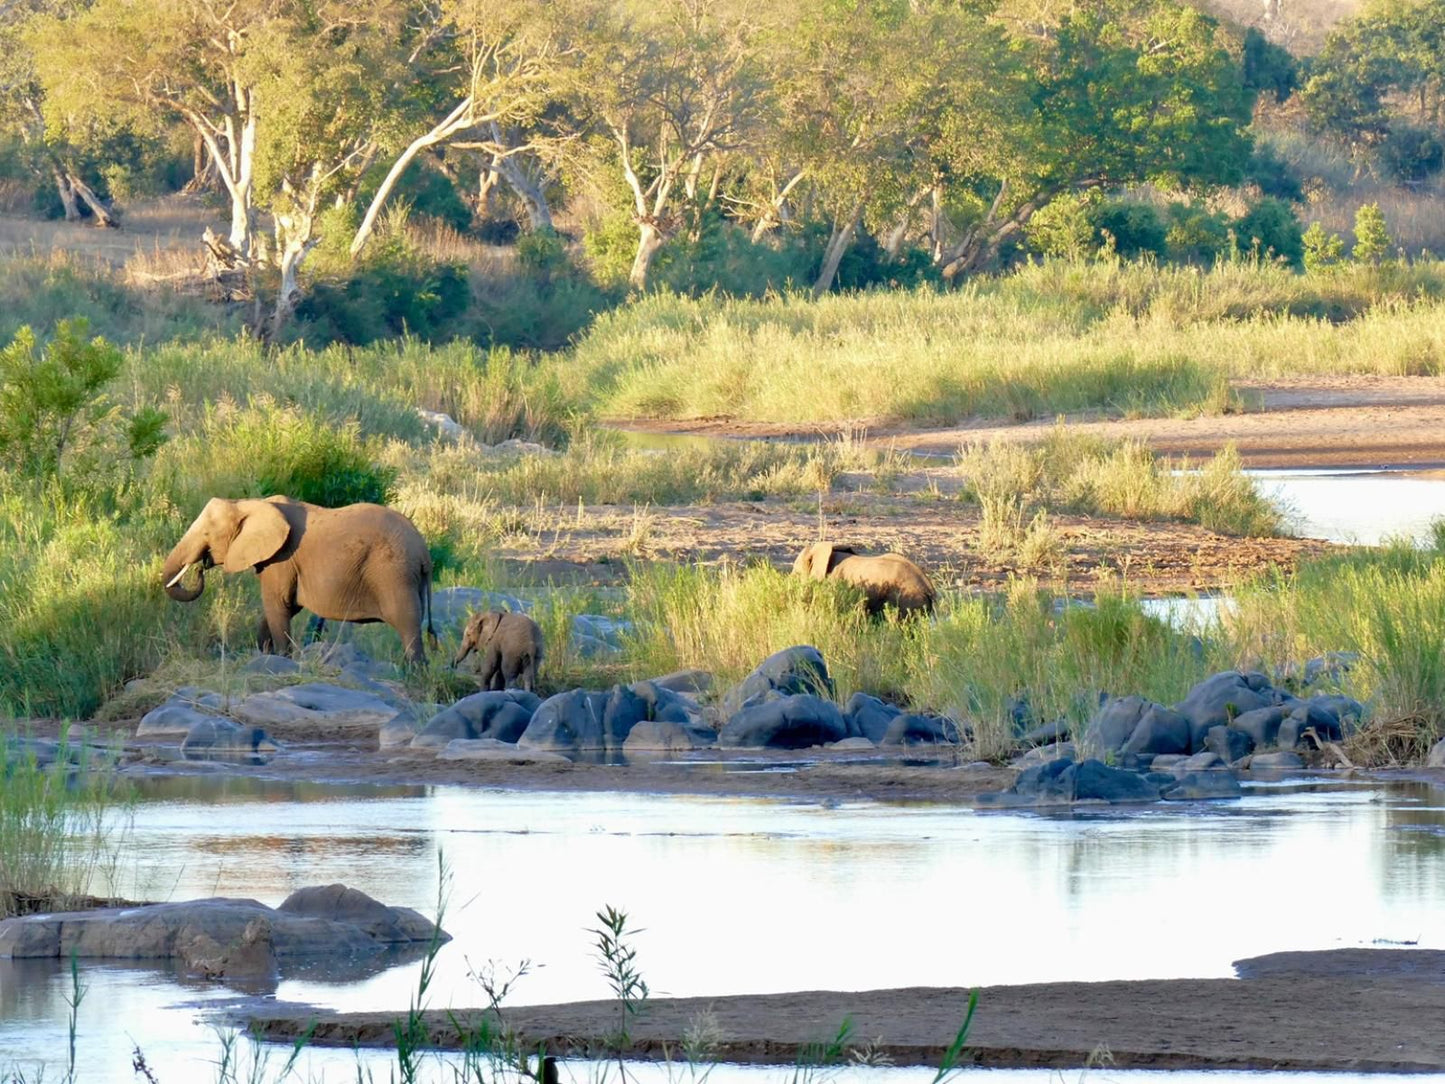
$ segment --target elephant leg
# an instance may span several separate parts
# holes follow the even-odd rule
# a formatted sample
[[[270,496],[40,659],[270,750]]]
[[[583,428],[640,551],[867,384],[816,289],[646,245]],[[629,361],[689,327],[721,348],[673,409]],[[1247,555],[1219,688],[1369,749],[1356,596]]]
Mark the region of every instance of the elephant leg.
[[[293,646],[290,634],[290,626],[297,610],[293,604],[287,605],[283,602],[274,607],[268,599],[264,608],[264,614],[258,634],[258,647],[263,653],[285,655],[291,655]]]
[[[519,687],[528,692],[535,692],[537,666],[535,658],[529,654],[525,659],[525,663],[520,669],[520,676]]]
[[[487,649],[481,670],[482,686],[485,691],[502,691],[505,687],[501,653],[497,645],[490,645]]]
[[[420,599],[408,592],[401,598],[382,602],[382,619],[397,632],[401,639],[407,662],[411,664],[425,665],[425,657],[422,639]]]

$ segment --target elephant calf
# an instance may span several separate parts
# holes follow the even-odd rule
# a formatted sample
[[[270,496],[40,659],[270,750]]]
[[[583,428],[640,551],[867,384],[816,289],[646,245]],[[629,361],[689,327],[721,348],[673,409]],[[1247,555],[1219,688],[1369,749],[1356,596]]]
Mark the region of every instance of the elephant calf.
[[[818,580],[837,579],[857,587],[864,593],[868,614],[878,614],[886,604],[894,606],[903,614],[932,611],[937,595],[926,574],[912,561],[896,552],[872,556],[858,555],[851,547],[822,542],[807,545],[795,561],[792,572]]]
[[[484,691],[499,691],[517,684],[525,691],[535,692],[538,668],[544,656],[542,631],[535,621],[524,614],[498,611],[474,613],[465,626],[462,642],[452,665],[458,665],[475,650],[482,653],[480,677]]]

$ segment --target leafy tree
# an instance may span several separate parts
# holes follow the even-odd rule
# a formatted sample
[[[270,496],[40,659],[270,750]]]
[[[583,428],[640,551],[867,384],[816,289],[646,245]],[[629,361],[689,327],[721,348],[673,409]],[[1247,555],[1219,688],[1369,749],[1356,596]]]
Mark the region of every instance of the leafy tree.
[[[1303,261],[1306,271],[1316,273],[1327,270],[1339,264],[1343,254],[1344,243],[1340,235],[1327,232],[1317,220],[1302,234]]]
[[[1242,46],[1243,79],[1246,88],[1257,93],[1271,93],[1277,102],[1284,103],[1299,86],[1300,64],[1289,51],[1268,41],[1259,29],[1251,27],[1246,31]]]
[[[1393,245],[1393,241],[1388,232],[1386,221],[1378,203],[1362,204],[1357,210],[1354,225],[1355,242],[1352,254],[1355,261],[1363,263],[1378,264],[1387,258]]]
[[[1017,156],[996,175],[996,195],[984,216],[940,254],[945,276],[954,277],[980,266],[1043,205],[1064,192],[1150,182],[1165,188],[1198,188],[1239,182],[1252,145],[1248,131],[1254,96],[1244,85],[1239,63],[1215,40],[1215,22],[1193,9],[1164,0],[1139,12],[1121,0],[1088,0],[1065,17],[1051,38],[1034,46],[1032,119],[1015,130]]]
[[[1170,203],[1167,211],[1169,223],[1166,232],[1167,251],[1172,260],[1206,267],[1212,265],[1230,243],[1229,223],[1222,213],[1210,211],[1198,204]]]

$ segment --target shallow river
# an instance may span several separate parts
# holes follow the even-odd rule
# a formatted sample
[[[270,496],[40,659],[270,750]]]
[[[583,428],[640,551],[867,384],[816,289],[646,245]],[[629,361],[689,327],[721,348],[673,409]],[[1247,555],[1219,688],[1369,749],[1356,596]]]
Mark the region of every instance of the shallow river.
[[[390,903],[432,911],[437,896],[439,851],[451,871],[445,927],[456,937],[440,954],[430,1005],[473,1006],[482,1000],[468,966],[532,962],[510,1004],[606,997],[586,930],[604,903],[624,908],[638,927],[639,964],[655,996],[1230,974],[1234,959],[1272,951],[1407,942],[1445,949],[1445,791],[1419,786],[1322,790],[1255,786],[1233,803],[1072,816],[979,813],[944,808],[809,804],[632,795],[520,793],[456,788],[335,788],[244,780],[187,779],[151,783],[116,871],[119,891],[151,899],[237,894],[275,905],[298,886],[341,880]],[[78,1035],[82,1081],[131,1081],[131,1050],[138,1045],[161,1082],[213,1078],[196,1064],[217,1058],[214,1012],[234,996],[221,987],[185,983],[156,969],[86,965]],[[57,1079],[63,1066],[69,973],[53,964],[0,963],[0,1070],[47,1063],[46,1079]],[[412,962],[370,977],[318,975],[282,981],[277,998],[348,1010],[405,1008],[420,966]],[[317,1055],[311,1072],[345,1080],[352,1055]],[[1050,1079],[1049,1074],[992,1074],[979,1079]]]

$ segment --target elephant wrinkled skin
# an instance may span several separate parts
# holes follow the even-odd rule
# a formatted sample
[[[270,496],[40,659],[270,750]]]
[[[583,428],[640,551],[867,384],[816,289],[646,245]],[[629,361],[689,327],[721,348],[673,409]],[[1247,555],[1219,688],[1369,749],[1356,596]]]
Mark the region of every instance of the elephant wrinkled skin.
[[[410,520],[399,512],[375,504],[355,504],[333,509],[275,496],[262,500],[212,498],[165,560],[161,576],[168,596],[181,603],[195,600],[204,590],[204,571],[218,564],[227,572],[256,571],[260,579],[264,613],[257,640],[261,652],[287,653],[294,644],[289,632],[292,619],[302,607],[325,619],[358,622],[385,622],[399,633],[409,662],[423,662],[422,621],[431,635],[431,558],[427,544]],[[200,566],[196,586],[188,589],[182,582],[192,565]]]
[[[485,691],[500,691],[517,683],[524,691],[535,692],[538,667],[544,658],[543,635],[535,621],[521,613],[496,611],[474,613],[466,624],[459,651],[453,662],[454,667],[465,660],[474,650],[482,653],[480,676]]]
[[[816,580],[837,579],[857,587],[864,593],[868,614],[877,614],[886,605],[893,605],[903,614],[932,611],[936,596],[934,588],[924,572],[913,562],[900,554],[889,553],[873,556],[858,555],[851,547],[824,542],[816,542],[805,547],[795,561],[792,570],[795,574],[806,575]]]

